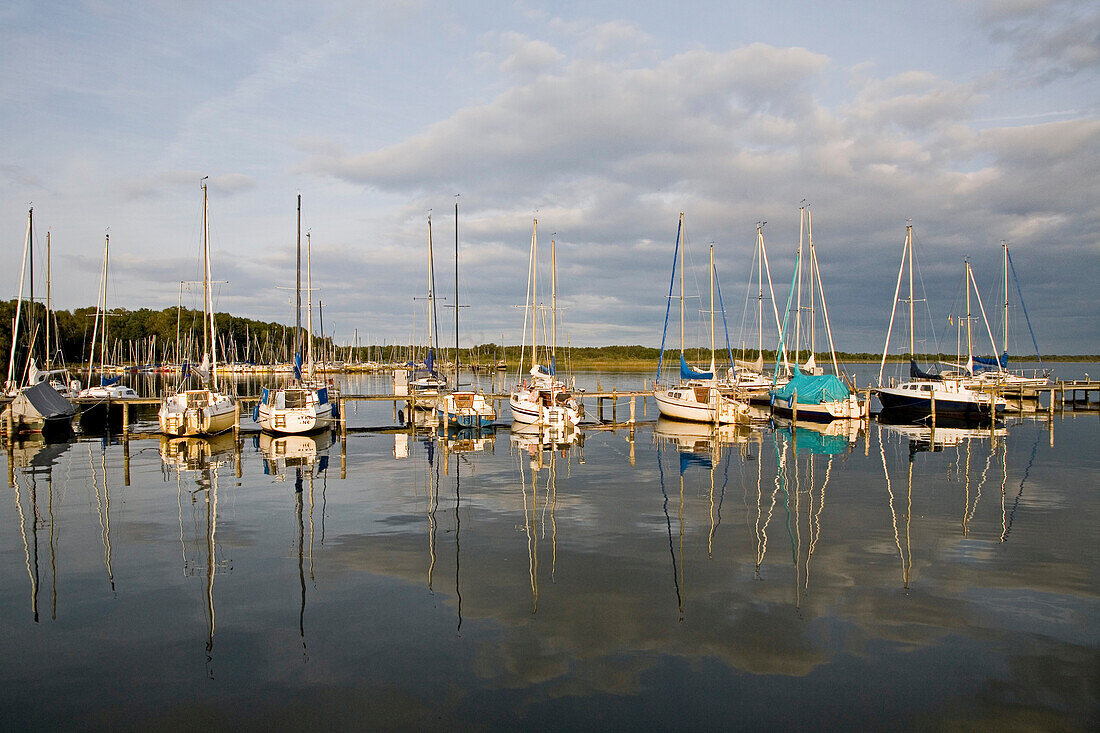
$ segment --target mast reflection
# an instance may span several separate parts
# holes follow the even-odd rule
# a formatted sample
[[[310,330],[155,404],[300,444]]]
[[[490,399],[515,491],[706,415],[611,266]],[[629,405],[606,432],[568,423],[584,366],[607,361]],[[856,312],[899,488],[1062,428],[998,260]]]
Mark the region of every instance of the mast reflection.
[[[233,461],[240,471],[240,445],[234,434],[224,434],[210,438],[189,437],[185,438],[160,437],[160,453],[164,467],[176,471],[181,545],[184,573],[188,578],[201,573],[203,578],[204,612],[207,620],[205,654],[208,677],[214,679],[213,656],[216,621],[214,590],[214,583],[216,574],[232,571],[231,561],[218,558],[216,531],[218,518],[218,488],[219,468]],[[185,472],[191,473],[195,488],[188,491],[191,500],[192,520],[196,536],[201,532],[204,558],[200,561],[192,559],[188,552],[184,537],[182,499]],[[198,495],[204,498],[201,512],[198,506]]]

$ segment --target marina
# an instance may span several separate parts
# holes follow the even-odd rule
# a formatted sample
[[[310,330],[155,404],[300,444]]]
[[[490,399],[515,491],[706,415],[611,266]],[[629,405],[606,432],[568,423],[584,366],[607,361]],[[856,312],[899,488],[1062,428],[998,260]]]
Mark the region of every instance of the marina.
[[[216,719],[220,726],[263,726],[307,715],[312,724],[349,725],[349,714],[376,727],[708,727],[736,695],[759,725],[921,729],[926,718],[985,726],[1006,714],[1060,728],[1087,728],[1094,713],[1100,599],[1089,581],[1100,569],[1090,541],[1098,501],[1100,420],[1073,405],[1009,417],[1002,425],[964,428],[842,420],[829,425],[781,420],[717,426],[660,419],[642,373],[578,373],[577,382],[618,405],[619,422],[587,420],[578,431],[549,433],[532,425],[451,431],[400,423],[394,416],[394,395],[374,392],[386,377],[340,383],[345,428],[308,435],[273,436],[250,427],[207,439],[157,436],[151,400],[132,406],[131,432],[48,443],[34,437],[6,442],[7,499],[0,503],[0,605],[8,630],[0,642],[1,704],[17,727],[52,727],[78,718],[90,727],[162,727]]]

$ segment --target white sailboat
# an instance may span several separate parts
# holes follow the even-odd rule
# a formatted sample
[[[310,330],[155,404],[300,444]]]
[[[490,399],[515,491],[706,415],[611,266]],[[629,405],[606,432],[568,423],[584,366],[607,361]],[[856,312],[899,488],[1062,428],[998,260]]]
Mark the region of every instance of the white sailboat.
[[[715,375],[714,324],[714,275],[713,244],[710,249],[710,347],[711,359],[709,372],[698,372],[689,367],[684,356],[685,308],[683,258],[683,213],[681,212],[678,228],[676,250],[679,255],[680,285],[680,383],[676,385],[665,385],[660,382],[660,372],[664,349],[664,335],[662,339],[662,349],[658,367],[658,380],[654,385],[654,397],[661,414],[666,417],[688,421],[727,424],[748,421],[748,402],[729,393],[727,385],[720,385]],[[670,284],[669,307],[672,297]],[[674,273],[676,268],[676,260],[674,255]]]
[[[78,396],[82,398],[92,398],[104,400],[122,400],[139,398],[137,392],[130,387],[119,383],[119,378],[107,379],[102,373],[107,357],[107,334],[108,316],[106,303],[108,275],[109,249],[109,233],[105,237],[105,244],[99,296],[89,356],[86,384],[90,385],[79,392]],[[85,422],[90,419],[102,419],[107,417],[105,402],[95,405],[85,406],[80,419]],[[93,386],[92,381],[95,370],[95,360],[97,349],[97,336],[99,343],[99,359],[100,383]]]
[[[806,363],[795,367],[793,375],[786,384],[779,386],[777,377],[770,393],[773,413],[794,418],[797,409],[797,419],[828,422],[840,419],[863,419],[865,405],[859,402],[858,397],[844,380],[837,361],[812,233],[812,219],[810,211],[804,205],[800,209],[800,239],[775,367],[778,376],[780,355],[785,354],[788,321],[795,296],[795,338],[794,359],[797,365],[801,343],[802,285],[803,263],[803,227],[808,235],[809,255],[807,259],[809,295],[809,354]],[[816,331],[815,300],[820,298],[822,319],[826,330],[834,373],[830,375],[816,365]]]
[[[757,269],[758,306],[757,311],[757,359],[752,362],[739,360],[735,362],[736,373],[732,375],[731,381],[735,387],[753,403],[766,405],[770,402],[768,394],[774,383],[781,385],[786,383],[790,369],[785,352],[782,357],[785,374],[775,379],[763,369],[764,323],[765,317],[764,308],[765,292],[763,286],[766,273],[777,336],[782,331],[763,235],[763,227],[766,222],[759,222],[757,226],[757,245],[754,259]]]
[[[480,390],[472,389],[459,389],[459,315],[460,311],[459,298],[459,271],[458,204],[455,203],[455,349],[453,389],[440,397],[434,410],[435,417],[447,427],[464,428],[475,428],[488,427],[496,418],[495,408]]]
[[[264,431],[283,434],[300,434],[329,428],[334,420],[334,409],[328,395],[327,385],[314,379],[314,365],[312,343],[312,315],[311,298],[307,317],[306,342],[306,374],[302,375],[301,281],[301,195],[298,194],[296,305],[295,360],[294,377],[288,386],[270,389],[264,387],[260,401],[254,410],[253,419],[260,424]],[[312,294],[311,279],[311,250],[307,238],[307,290]]]
[[[538,364],[537,337],[538,310],[537,301],[537,218],[533,223],[529,272],[529,300],[525,307],[524,343],[526,339],[526,307],[529,306],[532,317],[530,380],[526,379],[512,389],[509,396],[509,405],[515,422],[564,429],[575,428],[583,417],[584,413],[581,399],[556,376],[556,342],[557,320],[556,297],[556,255],[552,241],[552,264],[551,309],[552,313],[551,342],[548,365]]]
[[[1014,276],[1015,272],[1012,265],[1007,242],[1002,241],[1003,257],[1002,282],[1003,291],[1003,306],[1001,326],[1002,345],[1001,354],[993,358],[974,357],[975,366],[973,379],[969,382],[970,386],[985,389],[1032,387],[1041,387],[1048,384],[1051,371],[1043,368],[1024,371],[1012,371],[1008,370],[1009,346],[1009,312],[1010,304],[1009,273],[1011,268]],[[1036,343],[1036,354],[1042,364]],[[1030,322],[1028,318],[1028,327],[1030,331]],[[1017,289],[1019,292],[1019,285],[1017,280]],[[1034,343],[1034,333],[1032,337]]]
[[[921,420],[933,414],[963,419],[988,419],[1004,412],[1006,404],[1004,399],[971,387],[968,383],[973,370],[973,356],[969,357],[964,373],[952,375],[927,373],[920,370],[914,359],[915,348],[914,327],[913,245],[912,226],[908,224],[888,331],[875,392],[888,419],[898,416]],[[908,268],[909,292],[908,300],[910,380],[884,382],[884,370],[903,276]],[[968,354],[972,354],[970,299],[972,275],[968,261],[966,267],[966,326]]]
[[[49,370],[45,373],[39,372],[34,361],[34,346],[37,329],[32,327],[28,341],[26,378],[19,378],[16,374],[17,351],[27,264],[31,259],[33,239],[33,207],[28,212],[27,230],[21,263],[20,286],[12,332],[10,358],[4,393],[14,398],[4,410],[4,421],[8,420],[16,433],[27,431],[48,433],[69,431],[76,408],[49,383]],[[30,279],[30,302],[34,303],[33,290],[33,265]]]
[[[427,292],[428,310],[428,350],[424,362],[424,370],[413,373],[413,378],[408,382],[408,387],[418,398],[414,405],[419,409],[433,409],[434,403],[429,399],[419,399],[437,396],[446,389],[448,383],[446,375],[435,369],[435,347],[439,344],[437,311],[435,297],[434,260],[431,221],[431,217],[429,212],[428,221],[428,288]]]
[[[198,389],[182,389],[186,375],[181,375],[181,387],[176,393],[165,396],[158,411],[158,420],[160,431],[168,436],[197,436],[212,435],[235,429],[239,426],[239,412],[236,397],[218,389],[216,334],[210,287],[211,273],[209,251],[208,203],[206,177],[202,179],[203,202],[202,218],[204,273],[204,308],[203,331],[204,346],[203,363],[200,368],[204,380],[212,376],[212,384]]]

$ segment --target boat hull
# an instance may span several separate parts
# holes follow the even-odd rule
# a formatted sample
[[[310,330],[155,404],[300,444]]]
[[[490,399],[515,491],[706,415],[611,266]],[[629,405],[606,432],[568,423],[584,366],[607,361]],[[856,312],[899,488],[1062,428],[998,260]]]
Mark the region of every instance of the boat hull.
[[[178,437],[187,437],[213,435],[236,429],[239,424],[239,413],[236,400],[227,395],[203,390],[185,392],[166,397],[158,412],[159,431],[166,435]]]
[[[720,394],[714,387],[681,386],[672,388],[654,390],[654,397],[662,416],[682,421],[730,424],[747,421],[748,404]]]
[[[943,415],[966,420],[989,419],[994,416],[1001,416],[1005,409],[1004,401],[995,401],[990,397],[983,400],[980,395],[941,395],[937,394],[935,398],[935,412],[937,416]],[[923,418],[931,415],[933,410],[933,400],[927,395],[897,388],[880,388],[875,392],[881,403],[884,413],[902,413]]]
[[[797,403],[797,416],[799,421],[830,422],[837,420],[863,419],[863,408],[854,398],[847,400],[832,401],[813,404]],[[784,417],[794,417],[794,404],[789,405],[785,400],[776,399],[772,404],[772,413]]]

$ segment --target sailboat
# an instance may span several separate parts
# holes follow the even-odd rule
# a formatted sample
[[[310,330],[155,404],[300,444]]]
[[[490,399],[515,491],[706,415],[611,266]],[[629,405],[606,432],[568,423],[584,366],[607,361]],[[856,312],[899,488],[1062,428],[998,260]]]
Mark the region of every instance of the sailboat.
[[[202,220],[204,273],[204,308],[203,331],[204,347],[203,362],[200,368],[204,380],[212,376],[212,384],[198,389],[180,389],[174,394],[165,396],[158,411],[158,422],[161,433],[172,436],[193,436],[212,435],[237,428],[239,423],[239,412],[236,397],[218,390],[216,339],[210,284],[211,274],[209,252],[208,202],[206,176],[202,181],[203,201]],[[181,375],[181,386],[186,375]]]
[[[428,309],[428,349],[424,362],[424,369],[414,373],[414,378],[409,381],[409,389],[419,397],[429,397],[437,395],[446,388],[448,382],[445,374],[440,373],[435,367],[435,347],[438,343],[438,323],[435,296],[434,261],[431,222],[430,213],[428,219],[428,289],[427,293]],[[432,409],[433,405],[430,401],[417,401],[414,406],[423,409]]]
[[[915,362],[913,264],[913,247],[912,226],[908,224],[890,320],[875,393],[881,402],[884,414],[890,419],[897,419],[897,414],[919,420],[934,414],[964,419],[989,419],[1003,412],[1007,403],[1003,399],[970,387],[966,382],[973,370],[973,356],[969,357],[964,374],[935,374],[921,370]],[[883,383],[883,376],[902,278],[908,268],[909,292],[908,296],[910,377],[908,381]],[[970,299],[972,275],[969,262],[966,262],[966,326],[968,354],[972,354]]]
[[[107,378],[102,373],[107,357],[107,332],[108,316],[106,304],[108,272],[109,244],[109,233],[105,237],[105,244],[99,296],[89,356],[87,376],[88,387],[79,392],[78,397],[98,399],[105,401],[89,405],[85,404],[81,412],[80,420],[82,427],[104,423],[110,418],[115,416],[108,413],[108,401],[134,399],[139,397],[136,391],[130,387],[119,383],[120,377]],[[92,387],[92,377],[95,366],[95,357],[97,349],[97,336],[99,341],[99,350],[100,383]],[[125,405],[115,405],[116,411],[120,416],[121,409],[125,409]]]
[[[736,373],[732,376],[732,382],[751,403],[767,405],[770,401],[769,393],[774,379],[763,370],[764,324],[765,317],[764,308],[765,292],[763,286],[766,274],[772,306],[772,313],[778,334],[782,331],[763,235],[763,227],[766,222],[758,222],[757,227],[757,245],[754,259],[757,269],[758,306],[757,311],[757,359],[751,362],[742,360],[735,360]],[[775,380],[777,384],[785,384],[787,380],[786,374]],[[784,353],[783,360],[785,370],[789,373],[790,368]]]
[[[1048,384],[1051,371],[1042,367],[1042,361],[1025,307],[1024,312],[1041,369],[1015,372],[1008,370],[1009,346],[1009,311],[1010,301],[1009,278],[1010,269],[1015,279],[1015,269],[1010,256],[1007,242],[1002,241],[1003,256],[1002,283],[1003,287],[1002,338],[1002,350],[1000,355],[993,358],[974,356],[974,379],[968,384],[980,388],[1011,387],[1040,387]],[[1019,281],[1015,280],[1022,307],[1023,303],[1022,295],[1019,291]]]
[[[14,398],[4,410],[4,421],[9,421],[15,433],[25,432],[64,433],[70,430],[75,407],[50,384],[46,375],[38,371],[34,359],[34,345],[38,328],[31,328],[28,342],[26,379],[16,379],[17,350],[27,263],[31,258],[33,239],[33,206],[28,213],[27,229],[21,267],[19,294],[12,333],[9,365],[4,392]],[[31,302],[33,307],[33,263],[30,280]]]
[[[471,389],[459,389],[459,288],[459,274],[458,203],[455,207],[455,349],[454,370],[454,388],[439,399],[433,413],[446,427],[469,428],[488,427],[496,418],[496,412],[493,406],[479,390]]]
[[[797,409],[797,417],[803,420],[826,421],[841,419],[863,419],[864,408],[848,384],[841,380],[842,375],[837,361],[812,233],[812,219],[810,211],[803,205],[800,209],[800,238],[776,361],[774,374],[778,376],[780,355],[785,354],[788,320],[796,294],[795,313],[795,372],[785,385],[779,386],[777,377],[770,393],[773,413],[793,417]],[[803,226],[808,235],[809,255],[807,262],[809,269],[809,357],[803,365],[797,365],[801,334],[803,252]],[[815,297],[820,298],[822,317],[826,329],[834,373],[826,374],[815,363],[816,343]]]
[[[556,258],[552,242],[552,317],[550,357],[546,366],[538,364],[537,339],[538,308],[537,298],[537,218],[533,223],[529,272],[529,305],[532,318],[531,358],[530,379],[516,385],[510,392],[509,405],[515,422],[559,428],[575,428],[585,414],[580,400],[556,375],[556,342],[557,320],[556,297]],[[525,313],[524,341],[526,341],[526,311]]]
[[[662,345],[658,368],[658,379],[654,385],[654,396],[661,414],[666,417],[682,420],[713,423],[733,423],[748,421],[748,403],[722,390],[715,376],[714,325],[714,275],[713,244],[710,249],[710,343],[711,361],[709,371],[699,372],[689,366],[684,356],[685,309],[682,233],[684,213],[680,212],[673,266],[673,283],[677,267],[677,255],[679,255],[680,287],[680,381],[678,385],[663,385],[660,381],[668,314],[672,298],[672,282],[666,308],[665,332],[662,336]]]
[[[307,317],[306,342],[307,370],[304,379],[302,372],[301,285],[301,195],[297,195],[298,216],[297,239],[296,310],[295,353],[294,377],[288,386],[271,389],[264,388],[259,402],[253,412],[253,419],[260,424],[263,430],[283,434],[301,434],[330,427],[334,418],[333,403],[329,400],[327,385],[314,380],[314,365],[312,343],[312,315],[311,298]],[[311,291],[311,249],[307,244],[307,290]]]

